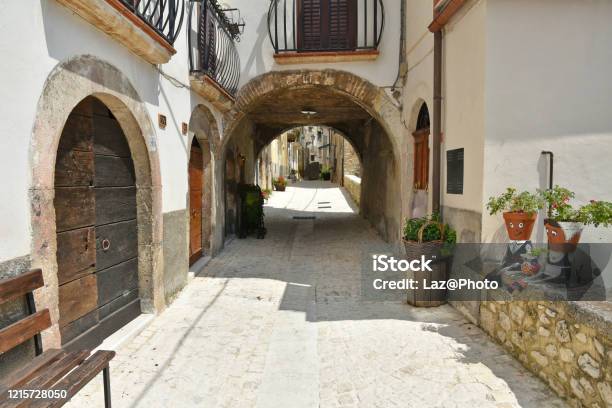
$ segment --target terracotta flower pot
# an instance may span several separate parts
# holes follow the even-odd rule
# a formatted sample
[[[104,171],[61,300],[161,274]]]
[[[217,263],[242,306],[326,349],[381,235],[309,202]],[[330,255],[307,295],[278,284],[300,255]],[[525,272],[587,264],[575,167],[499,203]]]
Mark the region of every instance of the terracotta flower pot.
[[[577,222],[558,222],[553,220],[545,219],[545,226],[550,250],[565,253],[570,253],[575,251],[579,242],[582,232],[584,228],[584,224]]]
[[[533,213],[517,212],[504,212],[503,216],[508,235],[511,240],[521,241],[525,241],[530,239],[537,214]]]
[[[275,185],[274,187],[276,191],[283,192],[285,191],[286,187],[285,185]]]

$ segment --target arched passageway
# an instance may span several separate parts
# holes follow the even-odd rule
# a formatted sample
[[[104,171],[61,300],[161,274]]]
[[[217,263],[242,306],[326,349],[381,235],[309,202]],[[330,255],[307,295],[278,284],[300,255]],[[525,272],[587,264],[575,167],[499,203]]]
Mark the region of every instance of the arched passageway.
[[[352,74],[338,71],[281,71],[267,74],[255,79],[243,87],[238,95],[235,107],[229,114],[223,147],[226,157],[238,144],[242,151],[249,151],[256,158],[264,147],[281,134],[290,129],[303,126],[323,126],[335,129],[349,140],[361,159],[361,213],[377,230],[384,239],[391,242],[399,242],[400,234],[401,204],[400,200],[403,172],[399,171],[400,163],[399,151],[401,130],[398,110],[381,89]],[[261,166],[257,168],[257,160],[247,161],[252,170],[252,177],[247,177],[247,182],[254,183],[256,170],[261,173]],[[226,224],[234,221],[226,216]],[[243,137],[245,132],[249,133],[248,140]],[[243,143],[237,144],[239,138]]]

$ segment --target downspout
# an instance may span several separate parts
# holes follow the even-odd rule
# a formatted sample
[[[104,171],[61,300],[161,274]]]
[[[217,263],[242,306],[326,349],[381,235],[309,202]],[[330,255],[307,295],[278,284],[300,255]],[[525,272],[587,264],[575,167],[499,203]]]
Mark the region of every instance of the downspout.
[[[433,180],[432,193],[432,212],[442,215],[441,200],[441,168],[442,112],[442,59],[443,37],[442,30],[446,24],[457,12],[464,4],[466,0],[438,0],[434,6],[434,18],[428,28],[434,35],[434,82],[433,121],[432,176]]]
[[[432,193],[432,212],[441,214],[441,124],[442,102],[442,48],[443,42],[442,31],[440,30],[434,32],[434,62],[433,117],[433,123],[432,176],[433,180]]]

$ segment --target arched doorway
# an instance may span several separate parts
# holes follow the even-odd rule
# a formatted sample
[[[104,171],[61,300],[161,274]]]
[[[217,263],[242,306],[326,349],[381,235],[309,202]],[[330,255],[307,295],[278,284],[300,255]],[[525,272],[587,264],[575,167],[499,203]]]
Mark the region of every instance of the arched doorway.
[[[202,149],[195,136],[191,145],[189,165],[189,232],[189,265],[192,265],[202,256],[203,250],[202,218],[203,214],[202,208],[203,200],[203,154]]]
[[[412,133],[414,146],[413,166],[414,196],[412,208],[412,217],[421,217],[426,215],[428,211],[429,167],[429,154],[430,119],[428,107],[424,101],[420,106],[416,122],[416,130]]]
[[[58,147],[55,168],[55,193],[54,204],[56,219],[59,325],[62,343],[65,347],[92,348],[98,345],[101,341],[140,314],[137,207],[135,170],[130,149],[120,124],[108,107],[97,98],[90,96],[79,103],[69,115],[62,132]]]

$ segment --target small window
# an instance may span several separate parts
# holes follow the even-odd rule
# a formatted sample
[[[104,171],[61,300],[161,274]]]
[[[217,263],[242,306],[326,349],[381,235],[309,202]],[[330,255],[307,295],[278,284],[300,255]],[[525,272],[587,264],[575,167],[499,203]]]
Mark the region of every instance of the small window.
[[[464,166],[464,148],[456,149],[447,151],[447,194],[463,194]]]

